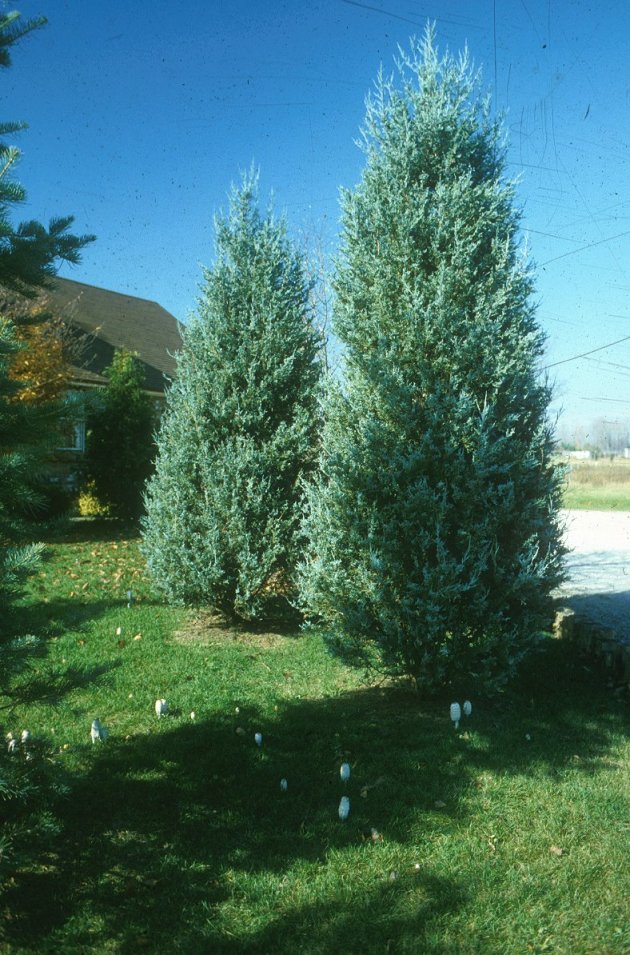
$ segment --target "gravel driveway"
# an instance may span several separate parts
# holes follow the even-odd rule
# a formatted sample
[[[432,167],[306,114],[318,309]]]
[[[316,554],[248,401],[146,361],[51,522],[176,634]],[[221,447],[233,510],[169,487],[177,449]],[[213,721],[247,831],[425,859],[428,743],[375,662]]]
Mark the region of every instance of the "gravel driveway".
[[[565,522],[565,540],[570,551],[566,559],[568,578],[558,592],[564,603],[576,612],[596,622],[611,627],[626,639],[630,641],[630,512],[608,512],[575,510],[562,512]]]

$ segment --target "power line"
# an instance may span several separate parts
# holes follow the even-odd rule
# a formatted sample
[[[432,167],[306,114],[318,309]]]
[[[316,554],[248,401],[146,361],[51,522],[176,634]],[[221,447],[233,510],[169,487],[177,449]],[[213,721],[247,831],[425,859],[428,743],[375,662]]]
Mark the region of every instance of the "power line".
[[[578,396],[581,400],[592,401],[604,401],[618,403],[630,404],[630,400],[624,399],[619,399],[607,397],[599,396],[587,397],[589,396]]]
[[[555,362],[544,366],[542,370],[547,370],[547,369],[583,358],[595,353],[626,341],[630,340],[630,335],[621,339],[590,350],[584,353],[579,354],[566,359]]]
[[[601,366],[606,366],[609,368],[614,368],[619,369],[630,372],[630,365],[628,365],[612,362],[597,358],[587,358],[587,361],[593,362]]]
[[[585,246],[564,253],[560,255],[547,260],[542,263],[540,267],[543,267],[550,263],[557,261],[565,257],[576,254],[576,253],[587,250],[604,243],[630,235],[630,230],[629,230],[622,233],[593,242]]]
[[[538,230],[533,229],[528,227],[524,227],[522,231],[529,233],[539,235],[564,241],[572,242],[577,243],[579,240],[567,237]],[[573,251],[579,251],[578,249]]]

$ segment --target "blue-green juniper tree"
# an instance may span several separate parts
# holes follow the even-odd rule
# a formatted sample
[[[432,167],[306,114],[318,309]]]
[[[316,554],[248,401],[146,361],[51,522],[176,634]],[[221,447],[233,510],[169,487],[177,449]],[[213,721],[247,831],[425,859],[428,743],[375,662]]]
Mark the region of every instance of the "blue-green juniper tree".
[[[550,619],[550,592],[560,579],[562,551],[558,522],[561,482],[552,462],[553,434],[548,418],[550,390],[539,371],[545,341],[534,316],[532,271],[520,249],[514,184],[506,178],[502,134],[466,56],[438,58],[431,28],[422,42],[414,41],[398,63],[399,81],[381,75],[368,101],[363,140],[366,162],[358,187],[343,194],[343,238],[335,281],[334,330],[345,346],[345,381],[328,395],[320,473],[310,493],[306,526],[311,548],[301,570],[303,599],[311,615],[324,624],[331,647],[351,662],[411,676],[421,690],[463,682],[466,688],[503,682]]]
[[[154,580],[170,600],[212,607],[232,619],[254,621],[290,611],[295,597],[295,572],[300,553],[304,479],[313,471],[317,456],[320,340],[310,319],[309,286],[301,256],[287,239],[284,222],[258,210],[256,175],[250,174],[230,196],[229,214],[216,218],[216,264],[207,272],[198,311],[187,329],[158,437],[157,467],[146,494],[146,517],[143,522],[144,548]]]

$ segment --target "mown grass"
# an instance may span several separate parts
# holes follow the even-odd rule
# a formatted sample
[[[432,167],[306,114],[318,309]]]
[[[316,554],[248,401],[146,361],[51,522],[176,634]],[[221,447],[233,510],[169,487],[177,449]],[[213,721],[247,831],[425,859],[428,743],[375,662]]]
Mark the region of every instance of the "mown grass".
[[[22,606],[22,631],[45,634],[37,656],[6,676],[3,730],[29,728],[35,741],[30,767],[52,786],[44,803],[22,819],[19,860],[2,887],[2,952],[316,953],[345,952],[456,953],[623,953],[630,945],[627,921],[629,748],[623,697],[569,647],[549,639],[507,694],[492,700],[479,699],[472,685],[473,716],[455,732],[448,717],[449,698],[421,701],[403,685],[367,683],[326,654],[317,634],[233,631],[206,615],[164,608],[151,592],[135,541],[93,535],[52,545],[50,560]],[[106,743],[92,745],[89,724],[97,715],[111,732]],[[349,820],[340,823],[336,808],[344,792],[352,800]],[[152,704],[164,695],[172,712],[158,721]],[[341,760],[349,760],[353,773],[345,787],[338,776]],[[126,607],[127,586],[133,586],[138,602]],[[261,750],[253,742],[257,730],[264,734]]]
[[[574,509],[611,510],[630,510],[630,460],[618,459],[611,460],[607,458],[594,461],[571,462],[568,470],[564,498],[564,507]]]

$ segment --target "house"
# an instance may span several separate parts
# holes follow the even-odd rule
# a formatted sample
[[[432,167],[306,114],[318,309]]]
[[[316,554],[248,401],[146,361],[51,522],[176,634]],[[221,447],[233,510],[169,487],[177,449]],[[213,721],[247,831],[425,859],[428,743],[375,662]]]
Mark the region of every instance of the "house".
[[[162,397],[169,380],[174,377],[176,365],[174,355],[182,346],[180,322],[156,302],[57,277],[47,292],[48,308],[83,335],[85,341],[80,364],[72,368],[72,385],[82,387],[98,387],[106,384],[104,371],[111,363],[115,350],[122,349],[136,353],[145,371],[145,386],[148,393]]]
[[[136,354],[144,370],[146,391],[161,403],[169,382],[173,379],[176,369],[175,355],[182,347],[181,326],[175,317],[155,302],[85,284],[77,281],[56,277],[46,293],[47,308],[70,328],[77,339],[79,348],[73,350],[75,364],[71,365],[70,386],[74,393],[104,387],[107,382],[105,371],[111,363],[116,350],[126,350]],[[81,455],[85,448],[85,422],[77,422],[68,438],[66,446],[58,450]]]

